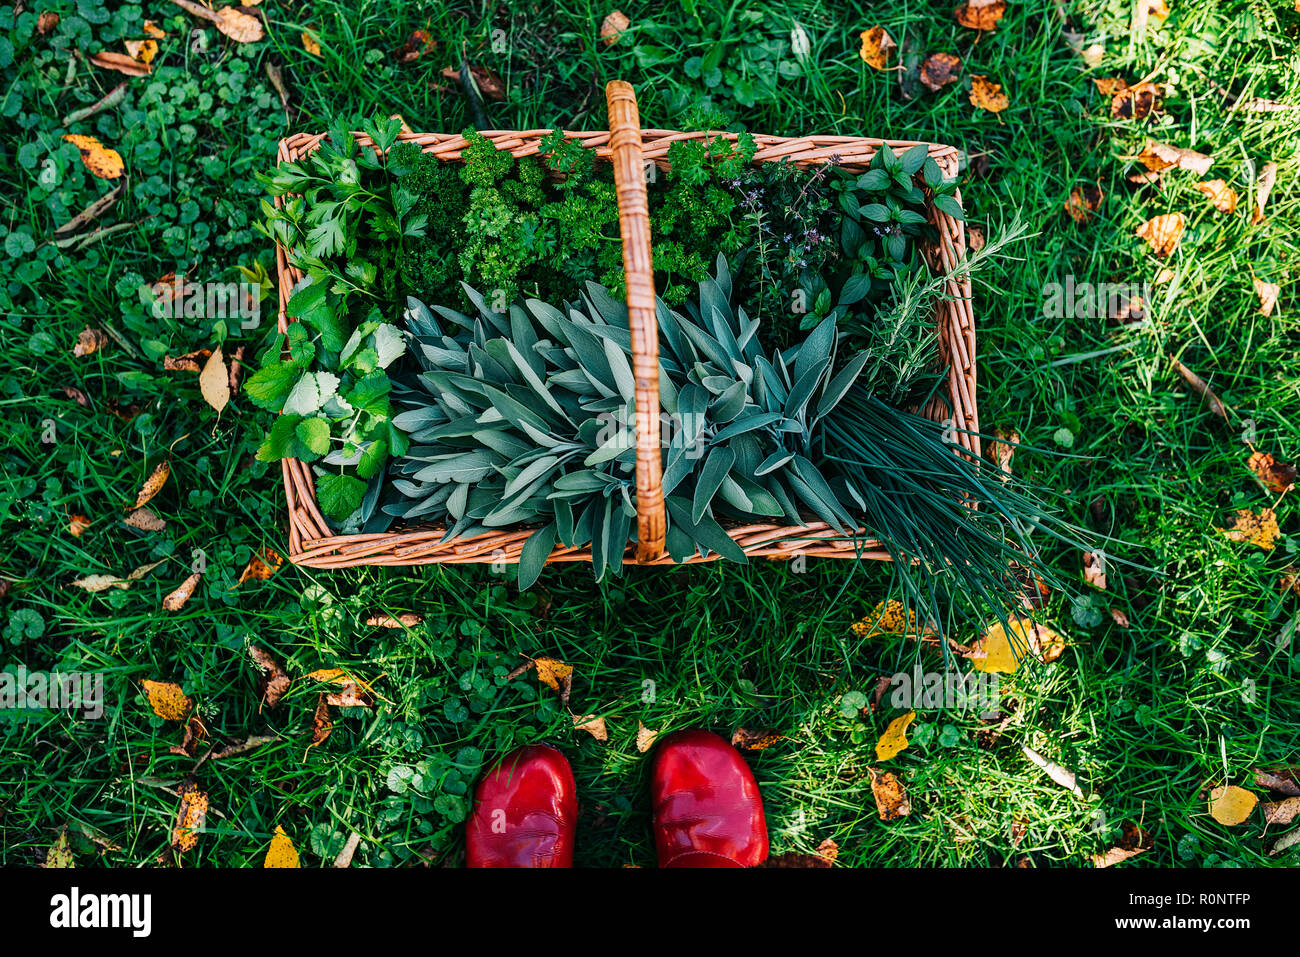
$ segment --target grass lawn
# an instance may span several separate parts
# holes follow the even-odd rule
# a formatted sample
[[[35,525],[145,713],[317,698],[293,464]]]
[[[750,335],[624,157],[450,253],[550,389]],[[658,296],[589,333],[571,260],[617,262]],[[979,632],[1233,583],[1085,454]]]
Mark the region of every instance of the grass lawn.
[[[1293,640],[1298,598],[1283,585],[1299,543],[1292,496],[1263,490],[1246,463],[1254,449],[1290,463],[1300,452],[1296,271],[1300,225],[1300,13],[1287,3],[1169,0],[1168,16],[1135,22],[1133,2],[1012,2],[995,31],[974,31],[953,20],[954,0],[878,6],[799,0],[622,2],[631,25],[613,46],[598,40],[609,6],[577,2],[403,4],[391,0],[264,2],[265,38],[239,45],[173,3],[35,0],[0,8],[4,284],[0,286],[1,664],[105,675],[104,715],[0,711],[0,864],[39,863],[67,827],[77,865],[260,865],[279,826],[312,866],[332,862],[351,833],[360,835],[353,865],[457,864],[468,790],[480,768],[518,743],[558,742],[572,758],[582,798],[581,865],[652,865],[645,757],[636,747],[637,730],[774,728],[784,740],[750,757],[766,801],[773,853],[810,852],[831,839],[842,866],[1088,866],[1136,821],[1154,843],[1128,866],[1264,866],[1297,860],[1269,853],[1285,826],[1217,823],[1206,811],[1209,788],[1236,783],[1271,801],[1253,770],[1300,767],[1300,649]],[[892,593],[889,567],[826,561],[629,570],[598,586],[582,566],[551,568],[523,595],[507,570],[477,566],[320,572],[286,565],[268,579],[237,582],[255,551],[288,552],[280,471],[251,458],[270,419],[238,393],[220,417],[203,402],[195,373],[163,370],[164,356],[245,345],[249,364],[273,337],[274,289],[256,329],[225,320],[152,317],[136,291],[172,271],[223,283],[274,270],[274,250],[254,229],[262,191],[254,179],[288,132],[324,130],[336,117],[399,112],[414,130],[459,131],[474,121],[458,82],[440,75],[463,54],[500,76],[504,98],[485,104],[492,128],[604,128],[604,82],[619,77],[636,85],[646,127],[866,135],[953,143],[968,157],[961,190],[969,223],[991,241],[1020,219],[1030,233],[976,276],[982,427],[1021,435],[1013,469],[1043,487],[1067,519],[1112,538],[1105,592],[1082,583],[1079,553],[1058,549],[1053,560],[1077,595],[1051,594],[1041,614],[1069,644],[1054,664],[1028,662],[1002,680],[1011,721],[991,726],[974,714],[919,708],[907,751],[880,764],[873,747],[898,708],[861,709],[881,677],[913,666],[918,644],[904,635],[861,636],[850,627]],[[271,743],[197,768],[211,810],[192,851],[170,849],[179,793],[198,758],[173,752],[183,728],[152,713],[141,680],[178,682],[218,747],[266,734]],[[295,677],[338,666],[372,683],[377,706],[338,710],[331,736],[309,748],[320,685],[297,679],[277,709],[261,708],[248,644],[266,648]],[[1053,282],[1150,284],[1147,322],[1044,309]],[[69,243],[55,230],[116,185],[88,174],[66,133],[92,135],[121,154],[127,173],[122,198]],[[598,743],[531,674],[507,680],[526,654],[572,663],[571,709],[606,718],[610,740]],[[1156,184],[1131,182],[1148,139],[1212,156],[1208,172],[1170,168]],[[147,19],[163,32],[148,76],[97,68],[84,56],[144,38]],[[1146,118],[1116,117],[1094,79],[1158,84],[1160,99]],[[890,768],[907,786],[911,816],[883,823],[871,795],[870,766]],[[1268,549],[1223,534],[1238,509],[1274,509],[1282,533]],[[167,525],[155,532],[123,522],[150,470],[166,460],[171,477],[149,506]],[[1155,215],[1186,217],[1178,246],[1162,259],[1135,232]],[[933,92],[917,81],[920,60],[939,51],[962,58],[960,80]],[[860,33],[878,24],[898,43],[887,72],[860,58]],[[69,583],[162,561],[130,587],[92,593]],[[1000,84],[1009,104],[999,113],[973,107],[968,90],[976,74]],[[1234,212],[1219,212],[1195,184],[1220,178],[1241,197]],[[1226,407],[1222,417],[1179,376],[1174,357],[1207,381]],[[1079,794],[1063,787],[1025,756],[1024,746],[1079,776]],[[1095,187],[1104,197],[1082,224],[1065,212],[1072,191]],[[691,61],[724,44],[722,82],[710,88]],[[203,572],[192,599],[170,614],[160,604],[195,569]],[[1253,217],[1256,180],[1274,162],[1277,180],[1261,217]],[[437,45],[403,63],[397,54],[417,28]],[[1282,287],[1272,315],[1262,315],[1254,278]],[[123,84],[121,100],[85,119],[68,118]],[[382,613],[420,616],[409,629],[367,625]],[[72,351],[88,325],[107,336],[88,356]],[[291,121],[266,72],[274,65],[286,83]]]

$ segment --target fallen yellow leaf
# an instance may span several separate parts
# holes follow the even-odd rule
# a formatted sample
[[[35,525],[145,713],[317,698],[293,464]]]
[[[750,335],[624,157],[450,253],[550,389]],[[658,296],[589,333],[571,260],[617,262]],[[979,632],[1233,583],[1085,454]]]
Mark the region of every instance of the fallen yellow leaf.
[[[1228,539],[1239,542],[1246,542],[1266,550],[1273,550],[1276,539],[1280,536],[1280,529],[1273,509],[1267,508],[1256,514],[1248,509],[1237,509],[1231,528],[1221,530]]]
[[[875,746],[875,750],[878,760],[885,761],[889,760],[908,747],[909,742],[906,736],[907,727],[915,720],[915,712],[909,712],[890,721],[885,731]]]
[[[164,460],[155,466],[141,488],[133,505],[129,506],[130,510],[138,509],[154,498],[167,482],[170,474],[170,466],[168,461]]]
[[[647,728],[642,721],[638,721],[638,728],[636,740],[636,746],[639,753],[645,753],[652,747],[658,735],[658,731]]]
[[[608,740],[608,732],[606,718],[593,715],[578,716],[574,715],[573,719],[575,730],[585,731],[592,735],[597,741],[604,742]]]
[[[1247,820],[1253,812],[1258,802],[1258,798],[1254,793],[1235,785],[1216,787],[1211,791],[1209,809],[1211,816],[1218,822],[1226,826],[1236,826]]]
[[[322,51],[319,42],[313,33],[307,31],[303,31],[300,36],[302,45],[304,49],[309,55],[316,56],[320,56]]]
[[[972,29],[987,31],[994,30],[1006,11],[1007,3],[1003,0],[967,0],[964,6],[956,8],[954,12],[955,19],[963,26]]]
[[[908,816],[911,810],[910,800],[901,781],[891,772],[879,772],[873,768],[868,768],[872,790],[880,820],[889,821]]]
[[[264,868],[300,868],[300,860],[299,855],[291,839],[282,826],[277,825],[270,845],[264,860]]]
[[[181,804],[178,810],[176,823],[173,829],[172,846],[181,853],[190,850],[197,846],[198,836],[204,825],[209,804],[208,796],[192,782],[187,782],[181,789]]]
[[[573,666],[549,657],[535,658],[537,676],[540,681],[555,691],[561,691],[561,682],[572,674]]]
[[[1239,199],[1237,194],[1222,178],[1194,183],[1196,189],[1206,196],[1217,211],[1227,214],[1235,212]]]

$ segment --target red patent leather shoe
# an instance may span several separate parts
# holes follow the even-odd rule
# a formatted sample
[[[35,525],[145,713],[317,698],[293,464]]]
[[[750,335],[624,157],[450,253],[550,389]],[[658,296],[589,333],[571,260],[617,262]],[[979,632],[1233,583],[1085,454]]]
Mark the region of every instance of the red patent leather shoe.
[[[750,867],[762,863],[768,856],[769,845],[761,796],[752,772],[740,754],[725,739],[699,728],[670,734],[659,746],[653,764],[651,789],[654,834],[660,867]]]
[[[481,779],[475,790],[473,809],[467,822],[466,861],[468,867],[572,868],[577,810],[576,787],[570,764],[560,751],[547,746],[523,746],[510,753]]]

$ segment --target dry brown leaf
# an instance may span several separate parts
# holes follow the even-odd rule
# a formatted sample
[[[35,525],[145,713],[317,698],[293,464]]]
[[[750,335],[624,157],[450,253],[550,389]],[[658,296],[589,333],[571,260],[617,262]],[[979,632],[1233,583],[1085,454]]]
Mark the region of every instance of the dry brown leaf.
[[[1287,104],[1272,100],[1260,98],[1250,98],[1252,99],[1237,102],[1232,108],[1233,111],[1239,111],[1257,113],[1289,112],[1300,108],[1300,104]]]
[[[1001,84],[988,81],[984,75],[971,75],[970,103],[975,107],[995,113],[999,113],[1009,107],[1009,100],[1002,90]]]
[[[215,761],[248,753],[276,740],[276,735],[259,735],[250,737],[242,741],[234,742],[211,753],[210,759]]]
[[[88,56],[88,59],[95,65],[101,68],[118,72],[130,76],[143,76],[151,74],[152,68],[147,60],[142,61],[127,53],[121,53],[114,51],[105,51]]]
[[[207,731],[200,718],[193,715],[186,723],[183,739],[181,745],[172,745],[169,749],[169,753],[192,757],[196,756],[198,747],[207,736]]]
[[[115,575],[105,574],[95,574],[76,579],[70,582],[70,587],[76,587],[93,594],[105,591],[109,588],[114,587],[124,590],[130,587],[130,583]]]
[[[317,57],[321,56],[322,50],[319,41],[313,33],[308,31],[303,31],[300,35],[301,42],[304,49],[308,54]]]
[[[1194,172],[1198,175],[1204,175],[1213,164],[1213,157],[1192,150],[1173,146],[1148,140],[1146,146],[1137,159],[1150,171],[1157,172],[1171,168],[1178,168]]]
[[[181,789],[181,800],[172,837],[172,846],[178,851],[183,852],[191,850],[197,846],[199,834],[203,829],[209,805],[208,796],[190,780]]]
[[[967,231],[967,239],[969,248],[973,252],[979,252],[984,248],[986,241],[985,235],[983,229],[975,226],[968,226]]]
[[[115,204],[125,191],[127,185],[125,179],[113,189],[96,200],[67,222],[55,229],[55,234],[72,233],[92,222]],[[116,89],[125,87],[124,83]]]
[[[75,513],[69,516],[69,534],[76,538],[80,538],[85,531],[91,525],[91,519],[87,516]]]
[[[888,69],[890,60],[895,56],[897,49],[897,44],[889,33],[882,26],[874,26],[860,34],[861,46],[859,53],[862,60],[875,69],[880,70]]]
[[[930,55],[922,62],[919,73],[920,82],[930,90],[936,92],[948,85],[957,82],[962,60],[954,55],[940,52]]]
[[[108,343],[108,337],[103,331],[87,326],[78,336],[77,342],[73,349],[73,355],[77,357],[84,357],[92,354],[103,348]]]
[[[229,402],[231,392],[228,372],[225,365],[221,347],[218,346],[205,363],[199,377],[199,386],[204,400],[220,414]]]
[[[1252,223],[1258,225],[1265,220],[1264,211],[1275,182],[1278,168],[1276,162],[1269,162],[1262,168],[1256,181],[1254,207],[1252,213]]]
[[[1274,310],[1281,288],[1279,284],[1270,283],[1253,276],[1252,277],[1253,284],[1260,302],[1258,313],[1266,317],[1270,317]]]
[[[1209,387],[1208,383],[1178,360],[1173,358],[1174,366],[1178,372],[1196,394],[1202,397],[1210,407],[1212,412],[1220,417],[1225,421],[1229,421],[1227,409],[1214,391]]]
[[[1154,217],[1146,222],[1137,230],[1136,235],[1145,240],[1157,256],[1166,257],[1174,251],[1185,229],[1186,221],[1182,213],[1172,213]]]
[[[212,351],[208,349],[200,349],[180,356],[174,357],[169,355],[164,356],[163,365],[164,371],[178,371],[198,373],[202,370],[203,364],[212,356]]]
[[[1286,825],[1291,823],[1300,812],[1300,797],[1289,797],[1280,802],[1262,803],[1261,808],[1266,824],[1275,824]]]
[[[749,729],[742,726],[737,728],[731,738],[732,746],[745,751],[755,752],[764,750],[775,745],[784,739],[783,735],[771,728]]]
[[[600,30],[600,36],[605,45],[609,46],[617,43],[621,35],[630,25],[630,20],[621,10],[614,10],[606,16],[602,22]]]
[[[834,840],[827,838],[818,845],[815,853],[810,855],[797,852],[789,852],[771,856],[758,867],[765,868],[788,869],[825,869],[833,866],[838,857],[838,846]]]
[[[166,526],[166,521],[147,508],[140,508],[129,513],[123,522],[127,525],[144,531],[157,532],[164,530]]]
[[[1083,564],[1083,576],[1086,583],[1103,591],[1107,590],[1107,579],[1105,569],[1100,556],[1094,552],[1082,552]]]
[[[891,771],[879,772],[874,768],[869,768],[870,782],[880,821],[891,821],[910,815],[911,809],[910,800],[901,781]]]
[[[993,31],[1005,13],[1007,6],[1006,0],[967,0],[964,6],[956,8],[954,12],[955,19],[963,26],[972,29],[987,31]]]
[[[1159,97],[1159,88],[1150,82],[1144,82],[1132,87],[1126,87],[1116,92],[1112,99],[1111,106],[1112,117],[1116,119],[1143,119],[1149,115],[1157,104]]]
[[[1083,184],[1072,189],[1069,199],[1064,206],[1065,210],[1076,224],[1082,225],[1091,220],[1100,207],[1105,195],[1098,184]]]
[[[1276,539],[1280,536],[1280,529],[1273,509],[1267,508],[1257,514],[1248,509],[1238,509],[1235,514],[1232,527],[1220,530],[1229,540],[1248,543],[1265,550],[1273,550]]]
[[[1122,825],[1122,833],[1118,844],[1106,852],[1093,855],[1093,865],[1098,868],[1106,868],[1150,850],[1154,847],[1154,841],[1150,834],[1132,821],[1124,821]]]
[[[1263,453],[1256,451],[1249,457],[1248,466],[1267,490],[1278,493],[1285,492],[1293,486],[1297,479],[1297,469],[1291,464],[1277,461],[1271,453]]]
[[[52,11],[46,11],[39,14],[37,22],[37,30],[41,36],[47,35],[53,31],[58,25],[61,19],[59,14]]]
[[[371,615],[366,621],[366,625],[372,627],[379,627],[391,629],[404,628],[412,628],[421,623],[423,619],[420,615],[413,613],[404,613],[395,618],[387,613]]]
[[[1115,95],[1127,89],[1127,82],[1121,78],[1117,77],[1110,77],[1108,78],[1093,78],[1094,84],[1099,94],[1103,97],[1113,99]]]
[[[496,101],[504,101],[506,92],[504,82],[498,74],[490,68],[475,64],[470,64],[469,70],[475,84],[486,99]],[[450,80],[460,82],[460,70],[455,67],[448,67],[441,70],[441,75]]]
[[[1109,613],[1116,626],[1125,629],[1129,628],[1131,623],[1127,615],[1122,609],[1116,608],[1110,608]]]
[[[193,708],[193,703],[178,684],[145,679],[141,682],[145,690],[151,707],[155,714],[167,720],[182,721],[188,717]]]
[[[212,19],[218,30],[238,43],[249,43],[261,40],[264,35],[263,24],[259,18],[232,7],[225,7],[216,11]]]
[[[647,728],[643,722],[638,721],[638,729],[636,739],[636,746],[639,753],[646,753],[653,745],[658,735],[658,731]]]
[[[538,680],[555,691],[561,691],[561,683],[573,673],[573,666],[556,659],[545,657],[534,658]]]
[[[1225,826],[1236,826],[1246,821],[1253,812],[1258,803],[1258,798],[1254,793],[1235,785],[1215,787],[1210,794],[1209,812],[1216,821]]]
[[[195,572],[188,577],[173,591],[163,598],[162,609],[169,612],[175,612],[181,610],[191,597],[202,575]]]
[[[63,386],[62,389],[66,396],[74,401],[83,408],[90,409],[92,405],[90,398],[84,391],[78,388],[70,386]]]
[[[426,54],[436,48],[436,42],[427,30],[419,29],[413,31],[402,48],[396,55],[397,63],[408,63],[418,60]]]
[[[1256,784],[1273,792],[1289,796],[1300,796],[1300,771],[1291,769],[1283,769],[1272,771],[1256,768],[1254,771]]]
[[[358,832],[352,831],[344,846],[335,859],[332,865],[335,868],[348,868],[352,862],[355,853],[359,846],[362,838]]]
[[[259,646],[250,644],[248,651],[253,663],[261,672],[258,683],[258,693],[259,701],[265,704],[268,709],[275,709],[291,684],[291,678],[275,658],[266,650]]]
[[[128,40],[123,42],[128,54],[138,62],[146,65],[151,64],[158,51],[157,41],[150,39],[145,40]]]
[[[1217,211],[1227,214],[1235,212],[1239,199],[1237,194],[1223,179],[1214,179],[1193,184],[1196,189],[1206,196]]]
[[[318,702],[313,716],[312,727],[312,740],[309,747],[317,746],[327,739],[332,731],[333,721],[326,695],[322,693],[318,698]]]
[[[156,465],[142,486],[133,505],[129,506],[130,510],[139,509],[156,496],[166,483],[170,474],[170,466],[169,461],[165,460]]]
[[[995,438],[987,447],[987,455],[998,467],[1002,474],[1002,480],[1007,483],[1013,476],[1012,463],[1016,448],[1022,439],[1017,431],[998,428],[994,430]]]
[[[275,574],[283,564],[284,560],[279,554],[269,547],[264,546],[254,553],[238,578],[236,586],[240,585],[249,580],[267,580]]]
[[[585,731],[592,735],[597,741],[604,742],[608,740],[608,732],[606,718],[593,715],[585,715],[580,717],[575,715],[573,719],[575,730]]]
[[[369,708],[373,707],[375,698],[368,690],[363,690],[363,684],[355,680],[348,679],[340,682],[342,686],[340,692],[326,692],[326,700],[329,705],[335,707],[351,707]]]

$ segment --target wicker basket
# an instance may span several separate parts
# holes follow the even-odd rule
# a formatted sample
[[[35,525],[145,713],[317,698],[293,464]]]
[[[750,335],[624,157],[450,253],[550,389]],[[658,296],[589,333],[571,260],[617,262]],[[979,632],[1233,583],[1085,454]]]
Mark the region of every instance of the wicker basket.
[[[625,562],[636,564],[674,564],[664,547],[666,525],[661,483],[657,346],[657,335],[645,170],[649,160],[666,169],[668,148],[675,141],[734,136],[730,133],[641,130],[633,87],[619,80],[607,85],[610,130],[566,134],[613,162],[623,245],[639,424],[636,466],[638,543],[629,547]],[[424,527],[378,534],[334,535],[316,504],[311,468],[296,459],[282,462],[289,513],[290,560],[320,568],[441,563],[516,563],[532,528],[518,528],[443,542],[444,527]],[[965,225],[932,206],[927,209],[940,237],[937,246],[922,251],[931,268],[949,276],[948,297],[936,314],[940,355],[950,369],[943,401],[932,402],[923,412],[937,421],[951,420],[957,442],[973,455],[979,456],[974,327],[969,276],[952,275],[965,250]],[[805,526],[747,523],[727,530],[747,555],[786,560],[798,556],[888,560],[890,555],[874,541],[847,540],[822,521],[811,521]],[[822,163],[834,154],[849,170],[864,170],[882,143],[901,151],[918,143],[843,136],[780,137],[757,135],[756,163],[787,159],[801,167]],[[484,132],[496,146],[518,157],[536,155],[547,130]],[[400,140],[416,143],[442,160],[457,161],[466,142],[460,135],[401,133]],[[290,320],[285,305],[302,272],[289,264],[285,249],[277,244],[279,330],[284,333]],[[290,162],[316,150],[325,134],[297,134],[280,141],[277,159]],[[951,146],[929,145],[929,154],[948,178],[958,174],[958,151]],[[556,547],[549,562],[590,562],[591,549]],[[361,147],[373,146],[368,137],[356,134]]]

